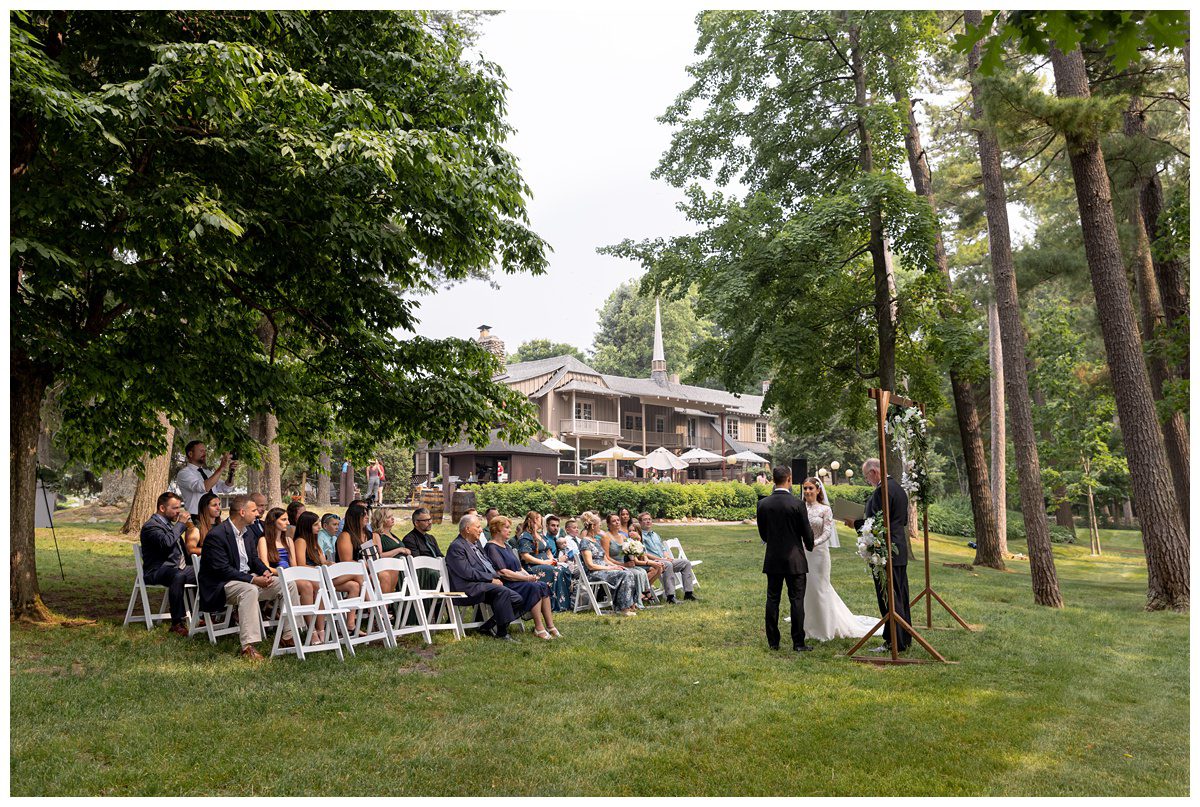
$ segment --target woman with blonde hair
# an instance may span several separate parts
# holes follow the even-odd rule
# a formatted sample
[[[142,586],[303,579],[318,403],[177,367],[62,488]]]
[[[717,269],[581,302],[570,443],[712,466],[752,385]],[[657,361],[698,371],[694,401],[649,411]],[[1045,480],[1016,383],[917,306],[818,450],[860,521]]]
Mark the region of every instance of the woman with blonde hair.
[[[565,565],[560,565],[557,559],[556,543],[552,546],[549,538],[542,534],[542,518],[538,512],[530,509],[525,517],[517,543],[517,552],[525,571],[535,575],[550,587],[552,593],[551,600],[551,610],[559,612],[571,610],[571,573]]]
[[[578,539],[581,562],[589,578],[606,582],[612,589],[614,611],[624,616],[635,616],[637,612],[634,603],[635,579],[632,571],[609,560],[598,536],[601,526],[600,518],[593,511],[586,511],[580,517],[583,527]]]
[[[372,537],[381,558],[388,558],[412,555],[411,551],[405,547],[402,538],[398,538],[391,532],[396,520],[389,509],[380,507],[372,512],[370,520]],[[379,581],[384,593],[395,591],[399,578],[398,571],[379,571]]]

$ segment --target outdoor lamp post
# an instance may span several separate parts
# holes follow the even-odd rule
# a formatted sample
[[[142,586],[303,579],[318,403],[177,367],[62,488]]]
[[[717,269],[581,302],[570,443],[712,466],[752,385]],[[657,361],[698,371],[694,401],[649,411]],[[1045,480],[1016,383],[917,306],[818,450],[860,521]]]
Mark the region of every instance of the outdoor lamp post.
[[[835,460],[830,463],[830,468],[835,475],[841,466],[839,462]]]
[[[854,474],[853,469],[845,469],[844,473],[847,480],[847,484],[850,484],[850,481]]]

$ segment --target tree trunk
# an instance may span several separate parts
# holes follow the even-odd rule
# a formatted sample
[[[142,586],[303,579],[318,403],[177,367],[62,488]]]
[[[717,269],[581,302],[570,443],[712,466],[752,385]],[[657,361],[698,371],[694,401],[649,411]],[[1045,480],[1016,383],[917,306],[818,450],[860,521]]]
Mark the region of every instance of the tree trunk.
[[[1187,267],[1177,258],[1164,260],[1150,252],[1156,280],[1162,300],[1163,312],[1167,326],[1172,327],[1187,320],[1189,308],[1187,281]],[[1140,194],[1141,214],[1149,241],[1153,245],[1160,237],[1159,219],[1165,204],[1161,182],[1155,170],[1149,172]],[[1190,352],[1186,340],[1182,344],[1184,352],[1180,362],[1174,369],[1179,378],[1189,379],[1190,375]]]
[[[1007,445],[1004,387],[1003,352],[997,308],[993,299],[988,305],[989,321],[989,362],[991,373],[990,389],[991,397],[990,422],[991,432],[991,492],[995,506],[995,523],[1002,557],[1009,552],[1007,542],[1007,479],[1006,475],[1007,459],[1006,455]]]
[[[101,476],[101,490],[97,498],[99,504],[106,506],[112,506],[121,503],[128,503],[133,500],[139,482],[138,471],[133,468],[121,469],[123,470],[104,472]]]
[[[1057,579],[1043,498],[1040,467],[1032,420],[1032,410],[1026,372],[1025,336],[1021,322],[1015,274],[1013,265],[1000,154],[995,138],[984,123],[979,83],[976,74],[981,57],[981,45],[977,43],[970,56],[970,71],[974,104],[973,113],[977,134],[984,188],[993,284],[1002,342],[1007,407],[1016,456],[1023,520],[1026,532],[1035,604],[1062,608],[1063,602]],[[979,24],[982,15],[977,11],[967,11],[967,24]]]
[[[1073,537],[1077,535],[1070,501],[1066,499],[1066,492],[1065,487],[1061,487],[1055,490],[1055,496],[1060,502],[1056,509],[1055,513],[1056,525],[1068,529]]]
[[[142,475],[138,482],[128,516],[121,530],[122,534],[130,535],[139,533],[141,527],[156,511],[158,496],[167,490],[171,461],[171,452],[174,435],[174,427],[163,413],[159,413],[159,421],[166,429],[166,448],[164,452],[153,456],[147,454],[142,457]]]
[[[264,461],[259,480],[261,491],[266,498],[269,507],[283,507],[280,452],[277,440],[277,418],[271,410],[261,414],[259,442],[265,450]],[[275,328],[270,321],[264,317],[257,328],[257,333],[268,355],[273,355],[276,336]]]
[[[1147,610],[1187,610],[1190,604],[1189,547],[1172,479],[1146,368],[1117,233],[1106,166],[1099,142],[1092,136],[1070,131],[1065,133],[1079,207],[1085,249],[1129,465],[1133,495],[1137,501],[1148,574]],[[1077,46],[1067,55],[1052,46],[1051,51],[1057,94],[1063,98],[1090,98],[1090,93],[1082,54]]]
[[[1134,518],[1132,506],[1130,499],[1127,498],[1122,501],[1122,522],[1124,527],[1131,529],[1134,527]]]
[[[987,465],[973,387],[969,380],[961,375],[956,367],[951,367],[949,373],[964,460],[967,469],[968,487],[973,512],[976,549],[974,564],[1000,569],[1004,568],[1001,539],[995,519],[995,504],[989,484]],[[936,219],[937,207],[932,187],[931,171],[922,142],[911,99],[897,87],[895,91],[895,99],[907,113],[905,141],[915,192],[927,200]],[[948,298],[952,292],[952,282],[940,226],[935,229],[934,240],[935,256]],[[950,315],[957,316],[960,312],[951,304]]]
[[[1165,321],[1163,302],[1153,265],[1149,238],[1142,212],[1140,198],[1149,180],[1139,165],[1134,178],[1128,214],[1133,233],[1133,273],[1140,303],[1141,319],[1141,333],[1144,344],[1150,344]],[[1189,467],[1190,455],[1188,430],[1183,412],[1171,412],[1162,425],[1164,442],[1183,523],[1187,524],[1189,519],[1190,479]],[[1149,350],[1145,357],[1153,398],[1159,404],[1164,400],[1164,383],[1175,380],[1176,376],[1163,357],[1156,350]],[[1130,138],[1145,137],[1145,124],[1140,99],[1135,95],[1130,102],[1130,107],[1124,114],[1124,134]]]
[[[896,391],[896,373],[895,354],[896,330],[894,284],[884,236],[881,211],[875,205],[870,214],[870,235],[868,247],[872,260],[874,275],[874,300],[877,323],[879,350],[878,367],[880,388]],[[856,106],[856,123],[859,142],[859,165],[865,175],[873,170],[872,144],[865,116],[867,107],[866,82],[860,38],[860,30],[858,24],[850,24],[849,31],[852,71],[854,75]],[[848,18],[847,12],[842,12],[844,22]]]
[[[36,566],[35,531],[36,464],[42,400],[52,379],[50,368],[33,363],[20,349],[11,349],[10,433],[10,602],[12,618],[46,622],[51,613],[41,600]]]
[[[319,507],[327,507],[331,506],[330,494],[331,490],[330,468],[331,460],[327,441],[324,441],[319,460],[320,470],[317,481],[315,505]]]
[[[1089,519],[1089,533],[1091,545],[1091,555],[1101,555],[1100,541],[1094,503],[1093,487],[1088,486],[1087,492]]]
[[[247,463],[246,467],[247,477],[247,490],[249,494],[263,493],[263,480],[262,471]],[[264,428],[261,415],[251,415],[249,422],[249,432],[252,438],[258,443],[262,443]]]

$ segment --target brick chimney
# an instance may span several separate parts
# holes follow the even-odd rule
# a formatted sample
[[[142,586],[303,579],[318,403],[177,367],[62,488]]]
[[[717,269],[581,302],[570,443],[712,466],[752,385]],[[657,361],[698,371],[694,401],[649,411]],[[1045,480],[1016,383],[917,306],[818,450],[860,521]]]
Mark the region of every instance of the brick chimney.
[[[478,343],[485,349],[498,358],[502,367],[506,364],[506,352],[504,342],[490,333],[491,325],[482,325],[478,327],[479,332]]]

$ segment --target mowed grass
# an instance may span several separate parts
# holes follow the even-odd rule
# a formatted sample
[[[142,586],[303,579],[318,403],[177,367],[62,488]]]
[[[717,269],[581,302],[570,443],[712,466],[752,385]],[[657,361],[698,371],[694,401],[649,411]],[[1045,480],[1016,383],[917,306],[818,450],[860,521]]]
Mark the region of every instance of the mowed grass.
[[[1145,569],[1136,532],[1106,531],[1102,558],[1090,558],[1086,546],[1055,546],[1065,610],[1033,606],[1027,562],[1013,561],[1009,573],[943,566],[972,560],[964,541],[933,537],[934,586],[979,631],[935,630],[925,634],[954,663],[880,668],[846,659],[850,640],[821,644],[812,654],[769,653],[762,631],[764,582],[758,533],[748,526],[663,527],[663,535],[680,538],[699,566],[701,602],[651,610],[629,620],[583,614],[558,617],[565,639],[548,643],[519,632],[516,646],[473,637],[459,643],[442,633],[430,649],[409,638],[398,649],[360,648],[358,657],[341,665],[332,654],[254,664],[235,658],[236,636],[216,645],[120,625],[132,578],[131,548],[108,522],[58,528],[67,581],[61,581],[49,530],[39,530],[38,564],[47,603],[76,624],[37,628],[15,625],[11,637],[11,791],[13,795],[711,795],[1188,795],[1188,615],[1143,612]],[[872,586],[843,529],[842,548],[834,550],[833,582],[849,606],[858,613],[874,612]],[[920,563],[911,566],[912,591],[920,591]],[[454,528],[436,529],[444,549]],[[935,625],[951,625],[948,615],[935,612]]]

